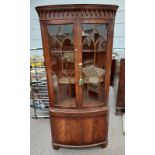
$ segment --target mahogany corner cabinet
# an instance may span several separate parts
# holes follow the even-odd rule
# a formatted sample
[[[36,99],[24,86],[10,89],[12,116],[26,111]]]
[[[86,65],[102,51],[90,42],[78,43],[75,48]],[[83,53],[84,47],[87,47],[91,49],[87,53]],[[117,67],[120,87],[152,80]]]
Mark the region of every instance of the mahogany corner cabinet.
[[[42,40],[47,76],[48,90],[50,102],[50,110],[49,108],[52,139],[52,145],[54,149],[58,149],[61,147],[85,147],[100,146],[103,148],[107,146],[108,140],[108,123],[109,109],[108,105],[109,91],[111,69],[113,37],[115,16],[118,6],[114,5],[83,4],[82,4],[72,4],[68,5],[58,5],[40,6],[36,7],[39,17],[42,36]]]

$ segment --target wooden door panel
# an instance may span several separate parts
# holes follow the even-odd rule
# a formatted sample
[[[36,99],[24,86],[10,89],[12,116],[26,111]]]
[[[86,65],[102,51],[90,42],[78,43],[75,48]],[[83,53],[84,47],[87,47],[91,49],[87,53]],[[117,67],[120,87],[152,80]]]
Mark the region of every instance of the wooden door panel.
[[[57,117],[53,117],[51,121],[52,128],[53,142],[55,143],[67,145],[80,145],[81,143],[81,132],[80,119],[76,118],[71,118],[67,117],[69,118]]]
[[[106,116],[107,118],[107,115],[104,115],[100,116],[91,117],[83,118],[82,121],[82,144],[84,145],[88,145],[90,144],[102,142],[106,140],[107,134],[107,125],[108,127]]]

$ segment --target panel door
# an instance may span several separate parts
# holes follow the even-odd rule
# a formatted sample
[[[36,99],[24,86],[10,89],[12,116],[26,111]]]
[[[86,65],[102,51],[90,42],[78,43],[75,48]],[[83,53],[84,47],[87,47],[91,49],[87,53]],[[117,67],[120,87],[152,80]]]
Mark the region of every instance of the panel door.
[[[107,130],[108,126],[107,119],[107,113],[106,115],[96,116],[83,118],[81,121],[82,121],[82,144],[85,145],[90,145],[96,143],[98,143],[106,141],[107,135]]]
[[[67,145],[80,145],[81,143],[81,125],[80,120],[81,119],[77,118],[72,117],[74,118],[69,117],[65,118],[61,117],[52,117],[51,122],[52,126],[52,130],[53,142],[55,143]]]

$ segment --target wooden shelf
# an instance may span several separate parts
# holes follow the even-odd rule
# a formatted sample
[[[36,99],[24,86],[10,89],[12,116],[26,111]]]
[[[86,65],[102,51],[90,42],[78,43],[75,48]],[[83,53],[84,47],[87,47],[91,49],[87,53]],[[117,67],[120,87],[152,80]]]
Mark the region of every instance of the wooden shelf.
[[[72,99],[68,99],[64,100],[57,104],[54,105],[57,107],[67,107],[71,108],[72,107],[76,107],[76,103],[74,98],[70,98]]]
[[[89,58],[91,59],[87,59],[83,61],[84,66],[85,65],[88,64],[92,64],[94,62],[94,58]]]
[[[91,53],[95,52],[94,50],[84,50],[81,52],[86,53]],[[102,52],[106,52],[106,51],[95,51],[97,52],[99,53]]]
[[[70,51],[69,50],[65,51],[66,50],[59,51],[55,50],[51,50],[51,53],[63,53],[61,52],[66,53],[74,53],[74,50]],[[83,53],[91,53],[96,52],[93,50],[82,50]],[[105,52],[107,51],[95,51],[97,52]]]
[[[59,51],[52,51],[51,49],[51,53],[74,53],[74,50],[70,51],[63,51],[65,50]]]

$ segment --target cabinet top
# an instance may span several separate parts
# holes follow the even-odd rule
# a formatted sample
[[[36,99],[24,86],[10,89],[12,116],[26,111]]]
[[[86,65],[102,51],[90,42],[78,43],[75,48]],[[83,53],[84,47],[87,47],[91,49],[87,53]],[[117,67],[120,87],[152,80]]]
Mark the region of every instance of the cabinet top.
[[[64,9],[71,9],[75,8],[76,9],[81,8],[85,9],[86,8],[91,8],[89,9],[94,8],[98,8],[107,9],[114,10],[116,11],[118,7],[117,5],[100,4],[63,4],[59,5],[52,5],[38,6],[36,8],[37,11],[45,10],[49,10]]]
[[[76,18],[74,17],[81,18],[97,18],[95,17],[102,18],[113,19],[115,18],[115,14],[118,8],[118,6],[116,5],[98,4],[65,4],[61,5],[52,5],[40,6],[36,7],[36,9],[38,13],[40,20],[49,20],[55,18]]]

